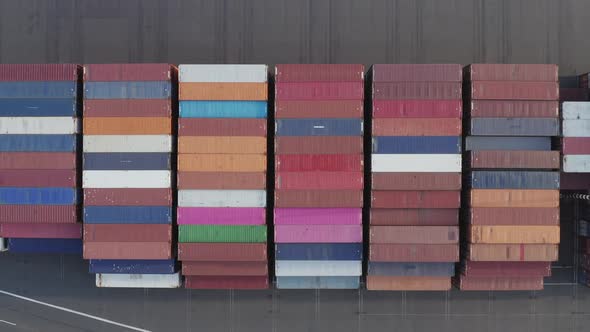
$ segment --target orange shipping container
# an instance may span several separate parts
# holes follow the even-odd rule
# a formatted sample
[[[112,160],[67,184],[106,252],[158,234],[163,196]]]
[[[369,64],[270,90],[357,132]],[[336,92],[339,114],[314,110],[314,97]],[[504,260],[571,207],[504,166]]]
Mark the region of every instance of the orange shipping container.
[[[530,190],[508,189],[472,189],[471,194],[470,203],[471,207],[547,207],[554,208],[559,206],[559,190]]]
[[[232,100],[237,101],[241,100],[262,101],[266,101],[268,97],[268,88],[267,83],[239,83],[235,82],[227,83],[210,83],[188,82],[181,82],[179,85],[179,100]]]
[[[417,276],[405,277],[379,276],[368,275],[366,278],[366,285],[368,290],[411,291],[445,291],[451,289],[451,277],[421,277]]]
[[[373,135],[376,136],[461,136],[462,120],[459,118],[438,118],[434,119],[420,118],[378,118],[373,120]]]
[[[266,172],[266,155],[232,154],[178,154],[178,171],[220,172]]]
[[[469,244],[466,251],[467,259],[474,261],[556,261],[558,258],[558,245],[550,244]]]
[[[522,244],[558,244],[560,239],[560,226],[524,226],[510,225],[488,226],[480,226],[470,225],[468,236],[471,243],[511,244],[515,243]]]
[[[84,119],[83,126],[84,135],[171,135],[172,122],[171,118],[165,117],[90,117]]]
[[[222,154],[266,154],[267,141],[266,137],[258,137],[222,136],[182,136],[178,138],[178,153],[200,153],[211,154],[215,153]]]

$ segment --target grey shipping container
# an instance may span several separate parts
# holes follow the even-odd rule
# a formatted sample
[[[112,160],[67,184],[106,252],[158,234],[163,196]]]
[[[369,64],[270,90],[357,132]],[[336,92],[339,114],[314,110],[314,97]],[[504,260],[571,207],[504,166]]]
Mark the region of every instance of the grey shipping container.
[[[368,275],[389,276],[433,276],[441,277],[446,276],[450,277],[454,275],[455,269],[455,264],[451,262],[447,263],[439,263],[435,262],[429,263],[420,263],[376,262],[368,262]]]
[[[556,118],[475,118],[471,120],[470,135],[498,136],[559,136],[559,120]]]
[[[482,150],[516,150],[551,151],[551,137],[506,137],[492,136],[488,137],[468,136],[466,138],[465,151],[475,150],[473,151]]]

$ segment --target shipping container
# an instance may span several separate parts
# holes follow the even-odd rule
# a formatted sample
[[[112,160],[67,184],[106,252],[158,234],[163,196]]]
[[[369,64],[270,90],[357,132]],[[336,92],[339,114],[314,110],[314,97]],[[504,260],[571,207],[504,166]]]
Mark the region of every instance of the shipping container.
[[[115,152],[132,153],[146,152],[154,153],[163,152],[170,153],[172,150],[172,137],[169,135],[84,135],[83,144],[83,151],[86,153],[98,152],[103,153],[117,153]]]
[[[243,207],[239,208],[218,208],[196,207],[177,207],[177,224],[222,225],[264,225],[266,222],[266,208],[260,208]]]
[[[275,260],[275,274],[277,277],[286,276],[360,276],[362,273],[362,261],[330,261],[324,260],[318,261],[300,260],[302,261],[292,260],[285,260],[287,261]]]
[[[5,152],[0,154],[0,169],[4,170],[13,169],[52,169],[56,170],[57,169],[72,170],[76,169],[76,153],[60,152],[55,152],[51,153],[45,152],[38,152],[34,153],[30,152]]]
[[[0,116],[5,117],[75,117],[78,112],[76,99],[72,97],[71,98],[55,99],[50,98],[46,99],[41,98],[35,99],[6,99],[0,100]]]
[[[590,186],[590,173],[565,173],[561,172],[560,175],[560,190],[587,190]]]
[[[561,149],[563,155],[590,155],[590,137],[564,137],[561,141]]]
[[[0,171],[0,187],[65,187],[72,188],[76,187],[76,170],[54,169],[45,169],[41,170],[29,169],[12,169]]]
[[[169,117],[143,117],[139,118],[133,117],[85,117],[83,124],[84,135],[170,135],[172,131],[172,119]]]
[[[303,137],[281,137],[279,136],[275,138],[275,152],[277,155],[282,154],[350,154],[363,154],[363,141],[362,137],[345,136]]]
[[[319,119],[280,119],[276,120],[275,134],[278,136],[363,136],[363,121],[359,119]]]
[[[11,253],[36,253],[69,254],[74,254],[79,256],[82,251],[82,239],[57,239],[35,238],[10,238],[8,241],[8,248]]]
[[[363,248],[362,243],[278,243],[275,246],[275,260],[280,261],[287,261],[291,260],[302,261],[306,260],[310,261],[362,261]]]
[[[372,83],[373,100],[390,100],[394,99],[409,100],[423,99],[430,100],[460,100],[462,97],[462,88],[460,82],[434,82],[376,82]]]
[[[179,116],[182,118],[231,118],[258,119],[267,117],[267,103],[265,97],[250,97],[253,98],[262,98],[264,99],[242,100],[210,100],[206,99],[202,100],[181,100],[179,103]],[[203,95],[199,98],[206,98]],[[226,97],[231,98],[231,96]]]
[[[459,230],[458,226],[377,226],[371,225],[369,232],[370,242],[373,244],[451,244],[459,242]]]
[[[418,277],[414,276],[410,277],[402,277],[380,276],[368,275],[366,278],[366,284],[367,290],[396,291],[447,291],[451,289],[451,279],[448,277]]]
[[[372,137],[372,152],[375,154],[433,154],[457,154],[461,153],[461,137],[453,136],[381,136],[381,137]]]
[[[362,80],[348,82],[344,81],[304,82],[291,82],[287,83],[283,82],[275,85],[275,98],[277,101],[290,100],[297,100],[301,101],[308,100],[363,100],[364,96],[364,85]]]
[[[482,243],[497,244],[511,244],[515,243],[524,244],[557,244],[560,240],[560,226],[542,226],[536,225],[532,226],[510,225],[469,225],[467,236],[469,242],[476,244]]]
[[[468,222],[473,225],[553,225],[558,226],[560,221],[559,208],[527,208],[507,207],[509,208],[470,208],[468,214]]]
[[[373,74],[372,78],[374,82],[461,82],[463,77],[461,65],[457,64],[374,64],[371,69]]]
[[[337,189],[348,190],[362,190],[364,174],[361,172],[333,172],[318,171],[314,172],[275,172],[275,189],[292,190],[303,190],[324,189],[333,190]]]
[[[523,190],[517,189],[474,189],[470,191],[470,207],[531,207],[529,208],[539,207],[554,208],[559,206],[559,190],[543,190],[527,189]]]
[[[136,224],[94,224],[84,223],[84,239],[85,243],[92,242],[172,242],[172,225]]]
[[[81,72],[81,67],[76,64],[0,64],[0,81],[77,81],[79,73]]]
[[[276,277],[276,288],[279,289],[356,289],[360,288],[360,281],[358,276],[342,276],[302,277]]]
[[[467,80],[474,81],[535,81],[558,82],[558,66],[554,64],[472,64],[467,67],[465,72]]]
[[[448,209],[384,209],[374,208],[370,210],[370,225],[381,226],[454,226],[459,225],[459,210],[450,208]]]
[[[263,136],[259,137],[245,136],[180,136],[178,139],[178,153],[181,154],[260,154],[266,154],[267,150],[267,139]]]
[[[345,172],[362,172],[364,162],[362,154],[318,154],[303,154],[299,155],[275,155],[275,171],[280,172],[310,172],[315,171],[336,172],[340,171]]]
[[[546,277],[551,275],[551,262],[486,262],[466,261],[462,263],[461,271],[465,276],[474,277],[517,277],[522,276],[533,277],[544,276]]]
[[[170,170],[171,166],[170,153],[83,153],[83,165],[85,171],[90,170]]]
[[[268,276],[187,276],[184,283],[184,287],[188,289],[266,289],[269,287]]]
[[[83,78],[85,82],[106,82],[129,81],[170,81],[172,73],[171,65],[162,63],[134,63],[132,64],[88,64],[84,65],[84,73]]]
[[[372,114],[373,118],[462,118],[462,103],[461,99],[437,100],[411,99],[405,100],[374,100],[372,106]]]
[[[590,90],[586,88],[564,88],[560,87],[559,91],[560,95],[560,101],[588,101],[590,96]]]
[[[83,187],[86,188],[169,188],[171,181],[171,171],[155,170],[128,170],[116,171],[110,170],[106,171],[100,170],[92,170],[90,171],[83,171]]]
[[[101,224],[172,224],[172,210],[170,206],[84,206],[84,223]]]
[[[359,208],[363,207],[363,191],[359,190],[279,190],[275,190],[275,207],[280,208],[339,208],[343,207],[354,208]]]
[[[268,268],[266,262],[231,262],[229,263],[224,261],[196,262],[187,261],[182,263],[182,275],[185,276],[268,276]]]
[[[121,288],[177,288],[181,286],[182,282],[179,273],[171,274],[107,274],[100,273],[96,275],[96,287]]]
[[[467,136],[465,138],[465,151],[492,150],[521,151],[523,150],[532,151],[550,151],[552,147],[551,141],[551,137],[489,137]]]
[[[5,204],[12,205],[72,205],[78,202],[76,188],[39,188],[23,187],[19,188],[15,187],[10,187],[4,188],[0,187],[0,207]]]
[[[82,238],[82,224],[78,223],[60,224],[28,224],[7,223],[3,224],[0,224],[0,237],[9,238],[42,238],[46,239],[50,238],[61,239],[78,239]]]
[[[262,243],[267,241],[267,230],[266,226],[258,225],[178,225],[178,242],[184,242],[223,243],[242,242],[249,243]]]
[[[83,259],[113,259],[156,260],[164,260],[173,258],[172,251],[172,247],[170,242],[86,242],[85,240],[83,247]]]
[[[375,136],[461,136],[461,128],[462,126],[461,119],[457,118],[432,119],[428,118],[377,118],[372,120],[372,135]]]
[[[186,138],[186,136],[242,136],[267,136],[266,119],[258,119],[236,118],[229,121],[226,119],[213,118],[209,119],[205,118],[178,118],[178,136]]]
[[[3,152],[76,152],[76,135],[66,135],[0,135],[0,151]]]
[[[514,100],[472,100],[469,112],[469,116],[473,118],[558,118],[559,114],[559,102],[557,101]]]
[[[292,119],[315,118],[327,119],[340,118],[363,118],[363,104],[362,100],[315,100],[311,101],[287,100],[280,100],[275,102],[275,119]]]
[[[178,259],[182,261],[217,261],[234,262],[239,261],[254,262],[266,262],[267,258],[267,243],[178,243]]]
[[[569,120],[590,120],[590,102],[563,102],[562,105],[562,119]]]
[[[459,261],[459,246],[456,244],[381,244],[371,243],[369,246],[369,261],[374,262],[455,262]]]
[[[275,225],[274,230],[275,231],[274,235],[275,243],[362,243],[362,225]]]
[[[177,173],[178,190],[191,189],[266,189],[266,173],[262,172],[182,172]]]
[[[77,223],[77,206],[73,205],[10,205],[0,204],[0,224],[5,223],[30,224],[42,223],[43,224],[58,224]]]
[[[455,263],[438,263],[434,262],[424,263],[408,263],[386,262],[368,262],[368,276],[386,276],[409,277],[413,276],[416,277],[452,277],[455,273]]]
[[[469,88],[472,99],[493,100],[535,100],[546,101],[559,99],[559,88],[557,82],[526,81],[472,81]]]
[[[115,82],[84,82],[84,100],[95,99],[171,99],[171,83],[168,81],[119,81]]]
[[[499,277],[495,276],[491,277],[472,277],[460,276],[458,283],[458,289],[465,291],[517,291],[519,290],[524,291],[543,290],[543,276],[529,277],[520,276],[512,277]]]
[[[590,155],[564,155],[563,160],[562,171],[568,173],[590,173]]]
[[[380,172],[417,172],[434,173],[438,172],[443,173],[461,173],[461,154],[371,154],[371,170],[373,173]]]
[[[162,206],[171,205],[172,201],[172,193],[170,188],[84,188],[84,206]]]
[[[476,189],[559,189],[559,172],[520,171],[472,171],[469,175],[469,187]]]
[[[371,206],[374,208],[414,208],[418,209],[425,208],[460,208],[460,191],[378,191],[373,190],[371,193]]]
[[[84,101],[83,110],[83,114],[85,118],[94,117],[172,117],[172,104],[170,100],[162,99],[89,99]]]
[[[73,81],[11,81],[13,82],[0,81],[0,99],[72,99],[76,98],[78,91],[77,82]]]
[[[178,154],[178,171],[220,172],[265,172],[267,163],[266,156],[262,154]]]
[[[95,274],[105,273],[108,274],[173,274],[176,270],[176,265],[175,260],[171,259],[167,260],[117,260],[95,259],[91,259],[89,262],[89,272]]]
[[[268,70],[266,65],[250,65],[238,64],[234,65],[224,64],[183,64],[178,66],[179,76],[179,82],[209,82],[213,83],[220,82],[257,82],[262,83],[267,82]]]
[[[499,151],[489,150],[487,151],[471,151],[469,162],[471,168],[517,169],[560,169],[560,160],[559,151],[523,151],[519,150],[511,151]]]
[[[372,190],[457,190],[457,191],[461,190],[461,173],[449,173],[435,172],[431,173],[427,172],[383,172],[379,173],[375,172],[371,174]]]
[[[274,224],[279,225],[358,225],[362,224],[362,210],[359,208],[276,208],[274,211]]]
[[[483,136],[560,136],[559,119],[555,118],[475,118],[470,120],[470,135]]]
[[[364,78],[364,65],[360,64],[277,64],[275,68],[275,79],[277,83],[283,84],[286,82],[314,82],[337,81],[349,82],[362,81]]]
[[[268,88],[267,83],[257,82],[205,82],[179,82],[179,100],[204,101],[264,101],[268,99]]]
[[[563,137],[590,137],[590,120],[566,120],[568,119],[562,121],[563,133]]]
[[[556,261],[558,258],[558,245],[552,244],[470,244],[465,247],[464,252],[466,259],[474,261],[528,261],[532,262],[545,261]]]
[[[261,208],[266,206],[266,190],[182,190],[178,192],[178,206],[185,207],[257,207]]]

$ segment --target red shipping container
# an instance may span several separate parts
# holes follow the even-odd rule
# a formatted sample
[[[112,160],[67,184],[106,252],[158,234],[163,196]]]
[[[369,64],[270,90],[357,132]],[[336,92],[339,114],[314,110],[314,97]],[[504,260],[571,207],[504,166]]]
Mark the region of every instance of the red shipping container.
[[[38,223],[45,224],[54,224],[77,223],[77,206],[73,205],[0,205],[0,223],[19,223],[34,224]]]
[[[187,276],[268,276],[268,268],[266,262],[214,262],[189,262],[182,262],[182,275]]]
[[[562,153],[565,155],[590,154],[590,137],[563,137],[562,140]]]
[[[371,174],[373,190],[461,190],[461,173],[434,173],[422,172],[408,173],[380,172]]]
[[[471,151],[469,157],[468,164],[473,168],[490,168],[505,169],[509,168],[530,169],[560,169],[560,160],[559,151],[495,151],[489,150],[487,151]]]
[[[560,190],[588,190],[590,187],[590,173],[560,173]]]
[[[363,172],[321,172],[277,172],[275,176],[275,188],[284,190],[293,189],[300,189],[304,190],[309,189],[335,189],[352,190],[356,189],[361,190],[363,189]]]
[[[253,262],[251,261],[263,262],[267,261],[267,243],[178,243],[178,260],[183,261],[216,261],[233,262],[238,261]]]
[[[469,113],[472,118],[477,118],[481,117],[488,118],[501,118],[505,117],[526,118],[557,118],[559,115],[559,101],[553,101],[509,100],[473,100],[471,103],[471,108]]]
[[[371,206],[374,208],[460,208],[460,191],[371,191]]]
[[[457,99],[455,100],[374,100],[372,110],[373,118],[462,118],[462,100]]]
[[[266,189],[266,173],[262,172],[182,172],[178,172],[178,189]]]
[[[470,89],[471,98],[474,99],[497,100],[559,100],[559,92],[558,83],[554,82],[521,82],[499,81],[476,81],[471,83]]]
[[[172,194],[171,189],[167,188],[88,188],[84,188],[84,205],[91,206],[164,206],[171,205],[172,201]]]
[[[558,66],[554,64],[471,64],[466,69],[466,79],[474,81],[537,81],[558,82]]]
[[[81,72],[82,67],[76,64],[0,64],[0,81],[77,81]]]
[[[372,123],[372,135],[375,136],[461,136],[462,128],[462,120],[457,118],[432,119],[390,118],[382,118],[380,119],[374,119]]]
[[[275,153],[278,154],[363,154],[363,137],[347,136],[309,136],[305,137],[285,136],[277,136],[275,139]]]
[[[171,80],[173,67],[169,64],[157,63],[136,63],[132,64],[88,64],[84,65],[84,80],[88,81],[167,81]]]
[[[267,289],[269,286],[267,276],[186,276],[184,284],[185,288],[192,289]]]
[[[455,262],[459,261],[459,245],[455,244],[379,244],[371,243],[369,246],[369,260],[373,262]]]
[[[360,64],[277,64],[275,68],[275,82],[314,82],[337,81],[362,81],[364,78],[364,65]]]
[[[286,100],[363,100],[364,96],[364,85],[362,80],[358,82],[317,82],[295,83],[277,83],[275,86],[275,97],[277,101]]]
[[[3,170],[12,169],[16,170],[27,169],[47,169],[58,170],[56,169],[72,170],[76,170],[76,154],[64,152],[63,153],[53,152],[4,152],[0,154],[0,169]]]
[[[457,64],[374,64],[372,67],[373,81],[376,82],[456,82],[461,82],[463,77],[461,65]]]
[[[0,187],[66,187],[71,188],[76,187],[76,170],[59,170],[3,170],[0,174]]]
[[[178,118],[178,136],[254,136],[265,137],[267,134],[267,128],[266,119],[231,119],[231,122],[227,119],[205,118]]]
[[[461,100],[462,96],[462,90],[461,83],[451,82],[374,82],[372,87],[373,91],[373,100],[409,99],[412,100],[417,99],[440,100]]]
[[[469,211],[469,216],[468,220],[470,224],[475,225],[559,225],[560,219],[559,208],[519,208],[513,207],[511,208],[471,208]]]
[[[82,223],[72,223],[70,224],[0,224],[0,237],[11,238],[43,238],[78,239],[82,238]]]
[[[83,259],[126,259],[149,260],[147,259],[163,260],[172,258],[171,243],[169,242],[87,242],[85,241],[83,245]]]
[[[462,271],[463,274],[470,277],[509,277],[535,277],[544,276],[546,277],[551,275],[551,262],[484,262],[468,261],[463,262]]]
[[[285,171],[286,172],[292,171],[305,172],[315,171],[338,172],[338,171],[345,172],[363,172],[363,168],[364,158],[362,154],[343,154],[339,155],[335,154],[329,155],[330,154],[324,155],[308,154],[310,155],[275,155],[275,168],[277,172]]]
[[[377,243],[388,244],[458,244],[459,238],[459,230],[458,226],[370,226],[370,243],[379,244]]]
[[[84,102],[84,117],[172,117],[171,101],[166,99],[86,99]]]
[[[284,100],[275,102],[275,119],[288,118],[363,118],[363,100],[340,100],[318,101],[287,101]]]
[[[370,209],[370,225],[393,226],[454,226],[459,225],[459,209]]]
[[[363,205],[363,190],[281,190],[279,189],[275,191],[275,207],[279,208],[300,207],[332,208],[347,207],[356,207],[361,208]]]
[[[87,242],[172,242],[172,226],[163,224],[84,224],[84,241]]]
[[[457,282],[459,290],[490,291],[515,291],[519,290],[523,291],[530,290],[543,290],[543,276],[533,277],[471,277],[461,276]]]

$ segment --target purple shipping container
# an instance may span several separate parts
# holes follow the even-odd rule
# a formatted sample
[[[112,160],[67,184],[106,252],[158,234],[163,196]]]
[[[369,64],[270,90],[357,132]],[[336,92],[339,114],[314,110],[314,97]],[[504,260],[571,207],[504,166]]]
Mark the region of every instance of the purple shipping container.
[[[461,83],[451,82],[375,82],[373,85],[373,100],[410,99],[449,100],[460,100],[462,97],[462,90]]]
[[[74,64],[0,64],[0,81],[74,81],[78,80],[78,74],[81,69],[81,66]]]
[[[466,80],[477,81],[533,81],[556,82],[558,81],[558,66],[554,64],[472,64],[466,68]]]
[[[266,224],[265,220],[266,212],[266,208],[209,208],[187,207],[178,207],[177,212],[177,216],[178,224],[211,225],[262,225]]]
[[[275,242],[278,243],[361,243],[363,239],[362,232],[362,225],[275,225]]]
[[[275,96],[276,100],[362,100],[364,96],[364,85],[362,81],[357,82],[317,82],[295,83],[277,83],[275,87]]]
[[[462,82],[462,67],[458,64],[376,64],[372,66],[373,82],[458,82]]]
[[[291,225],[358,225],[362,224],[362,210],[358,208],[276,208],[274,211],[274,224]]]

